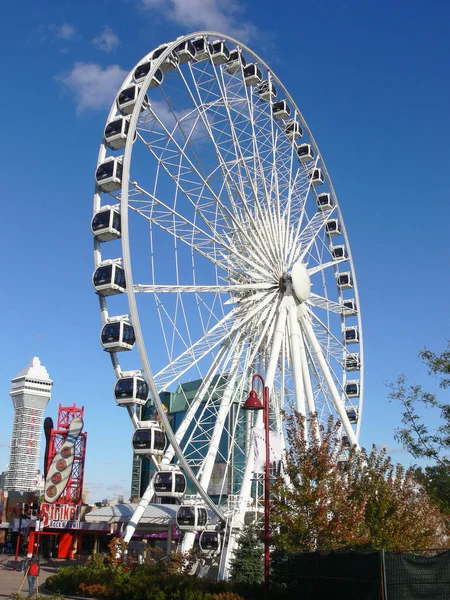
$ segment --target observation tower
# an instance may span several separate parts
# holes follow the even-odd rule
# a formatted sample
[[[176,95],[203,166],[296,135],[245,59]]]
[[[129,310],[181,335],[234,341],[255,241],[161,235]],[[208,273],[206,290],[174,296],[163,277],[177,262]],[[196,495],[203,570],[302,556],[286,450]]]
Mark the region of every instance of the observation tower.
[[[9,465],[6,480],[5,489],[17,491],[27,491],[35,489],[34,478],[38,465],[44,413],[46,406],[51,397],[51,390],[53,382],[50,378],[46,368],[42,365],[38,357],[33,357],[32,361],[16,377],[11,380],[12,384],[10,394],[14,408],[14,418]]]

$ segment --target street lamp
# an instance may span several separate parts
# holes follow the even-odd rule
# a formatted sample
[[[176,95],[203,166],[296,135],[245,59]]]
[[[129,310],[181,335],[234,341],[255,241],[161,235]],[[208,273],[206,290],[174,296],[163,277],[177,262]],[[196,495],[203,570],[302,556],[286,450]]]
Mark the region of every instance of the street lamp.
[[[243,406],[243,410],[263,410],[265,438],[265,452],[266,450],[264,481],[264,600],[269,600],[269,574],[270,552],[269,496],[270,478],[270,470],[269,472],[270,458],[269,429],[269,389],[265,384],[263,377],[259,374],[254,374],[252,380],[252,387],[247,400]],[[259,379],[263,388],[263,402],[260,401],[254,387],[255,379]]]

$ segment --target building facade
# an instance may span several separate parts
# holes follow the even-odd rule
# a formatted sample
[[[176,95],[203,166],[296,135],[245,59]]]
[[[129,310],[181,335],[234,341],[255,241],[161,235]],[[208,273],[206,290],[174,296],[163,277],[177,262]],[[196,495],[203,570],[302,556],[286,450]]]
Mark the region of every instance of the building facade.
[[[52,382],[46,369],[37,357],[33,357],[32,361],[16,377],[11,380],[12,384],[10,393],[14,409],[14,417],[9,464],[5,484],[5,490],[11,491],[24,492],[36,489],[36,475],[38,468],[44,413],[47,404],[51,397]]]
[[[241,395],[237,393],[234,398],[226,422],[226,429],[230,432],[232,423],[236,423],[235,437],[240,442],[235,447],[233,454],[233,465],[227,464],[225,458],[230,452],[228,435],[223,432],[207,492],[214,500],[239,493],[241,485],[242,475],[245,465],[245,456],[241,449],[245,447],[246,431],[245,414],[242,410],[238,418],[239,404],[241,400]],[[179,384],[174,392],[165,391],[160,394],[160,398],[163,404],[167,409],[167,414],[172,430],[176,431],[185,417],[189,405],[197,393],[202,383],[201,379]],[[133,459],[131,485],[131,500],[142,497],[154,473],[152,461],[133,453]],[[199,442],[191,442],[188,447],[188,452],[191,458],[191,467],[196,474],[197,468],[193,462],[200,464],[206,456],[207,448],[203,439]],[[216,412],[209,410],[205,411],[203,402],[197,411],[196,418],[202,417],[202,425],[206,438],[212,433],[216,418]],[[210,394],[219,403],[227,383],[227,375],[219,375],[212,379],[209,393],[205,394],[205,398]],[[155,409],[150,399],[144,407],[139,407],[138,418],[142,420],[152,420],[156,418]],[[187,494],[192,494],[197,492],[188,480]]]

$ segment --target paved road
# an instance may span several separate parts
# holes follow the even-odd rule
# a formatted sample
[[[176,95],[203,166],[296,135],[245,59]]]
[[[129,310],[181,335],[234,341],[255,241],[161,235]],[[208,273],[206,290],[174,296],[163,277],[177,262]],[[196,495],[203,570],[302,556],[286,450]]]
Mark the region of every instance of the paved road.
[[[11,594],[17,592],[25,574],[20,571],[16,571],[4,568],[7,562],[15,559],[13,555],[2,555],[0,557],[0,598],[6,598]],[[79,562],[73,560],[71,561],[59,559],[44,559],[41,569],[39,580],[39,584],[42,584],[46,578],[53,574],[62,566],[69,564],[76,564]],[[21,597],[28,597],[28,583],[26,578],[21,591]]]

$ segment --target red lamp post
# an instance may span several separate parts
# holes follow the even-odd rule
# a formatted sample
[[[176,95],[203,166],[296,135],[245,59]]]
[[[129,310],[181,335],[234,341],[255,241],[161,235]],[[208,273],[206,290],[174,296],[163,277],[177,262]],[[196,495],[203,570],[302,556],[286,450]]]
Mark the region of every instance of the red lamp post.
[[[264,599],[269,600],[269,575],[270,553],[270,537],[269,504],[270,473],[269,469],[270,463],[269,419],[269,389],[265,384],[263,377],[259,374],[255,374],[252,379],[252,387],[248,398],[243,407],[244,410],[263,410],[265,438],[265,451],[266,456],[265,461],[264,486]],[[259,399],[254,387],[255,379],[259,379],[263,387],[263,404]]]

